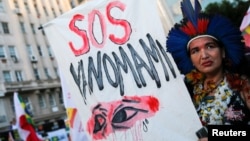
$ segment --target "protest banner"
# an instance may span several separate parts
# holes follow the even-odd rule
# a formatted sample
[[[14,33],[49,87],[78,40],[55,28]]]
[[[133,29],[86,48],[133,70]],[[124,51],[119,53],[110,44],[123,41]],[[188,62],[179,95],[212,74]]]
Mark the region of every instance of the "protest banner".
[[[171,54],[168,53],[165,45],[166,39],[163,27],[157,9],[157,5],[155,0],[93,0],[83,4],[47,23],[42,25],[51,46],[59,66],[60,73],[64,76],[63,88],[67,88],[79,114],[85,132],[89,140],[91,140],[148,141],[156,140],[173,141],[179,140],[192,141],[197,140],[195,133],[201,126],[201,124],[195,110],[188,92],[183,81],[183,78],[179,72],[172,58]]]
[[[68,87],[64,84],[66,81],[63,74],[61,73],[60,72],[60,77],[62,88],[64,103],[65,109],[66,107],[67,118],[65,121],[66,126],[66,130],[68,127],[69,131],[69,137],[70,137],[72,141],[86,141],[88,140],[86,136],[86,132],[84,132],[83,126],[81,120],[81,116],[80,118],[79,112],[76,107],[75,105],[75,101],[73,100],[71,95],[72,95],[68,89]]]

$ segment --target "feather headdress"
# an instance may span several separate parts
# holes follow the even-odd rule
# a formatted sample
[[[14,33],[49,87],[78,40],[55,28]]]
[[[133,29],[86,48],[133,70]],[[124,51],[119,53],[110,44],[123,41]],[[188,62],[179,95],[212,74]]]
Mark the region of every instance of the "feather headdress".
[[[237,66],[240,62],[244,54],[244,44],[241,42],[242,38],[240,30],[231,23],[231,21],[224,17],[219,15],[209,15],[203,12],[200,4],[198,0],[194,0],[194,9],[192,3],[188,0],[182,0],[181,7],[183,18],[180,23],[176,23],[174,27],[170,30],[168,34],[166,43],[167,51],[171,53],[178,67],[182,74],[186,74],[193,70],[194,68],[191,61],[187,51],[187,46],[190,40],[191,40],[195,37],[202,35],[207,35],[211,36],[221,42],[225,50],[226,54],[226,59],[231,62],[231,67]]]

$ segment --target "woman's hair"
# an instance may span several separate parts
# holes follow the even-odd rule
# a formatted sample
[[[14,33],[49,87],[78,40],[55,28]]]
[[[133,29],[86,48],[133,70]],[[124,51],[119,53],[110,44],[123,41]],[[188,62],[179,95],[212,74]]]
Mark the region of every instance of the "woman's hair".
[[[241,62],[237,68],[234,69],[236,70],[232,70],[235,72],[246,76],[250,79],[250,54],[248,55],[249,54],[245,54]]]

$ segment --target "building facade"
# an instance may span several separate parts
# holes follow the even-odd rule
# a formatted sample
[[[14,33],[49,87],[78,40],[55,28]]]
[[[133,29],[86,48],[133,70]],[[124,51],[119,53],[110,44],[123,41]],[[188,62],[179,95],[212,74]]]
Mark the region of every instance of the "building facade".
[[[42,28],[38,28],[42,25],[68,11],[83,2],[83,0],[0,0],[0,133],[9,130],[11,120],[15,118],[15,114],[13,98],[13,93],[17,91],[26,104],[27,108],[31,115],[35,123],[39,129],[43,130],[51,128],[57,128],[63,125],[66,118],[66,112],[64,107],[63,98],[58,71],[58,67],[52,51],[45,34]]]

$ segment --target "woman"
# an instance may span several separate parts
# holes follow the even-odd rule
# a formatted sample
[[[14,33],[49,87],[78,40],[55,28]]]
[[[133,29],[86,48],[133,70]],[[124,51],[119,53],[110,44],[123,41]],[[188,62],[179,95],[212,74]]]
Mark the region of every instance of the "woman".
[[[194,73],[198,74],[198,72],[192,72],[186,75],[186,80],[190,82],[197,78],[196,82],[192,82],[194,87],[193,88],[193,100],[197,111],[202,121],[203,125],[214,124],[247,124],[249,119],[248,118],[249,110],[247,106],[250,106],[250,104],[244,102],[247,97],[247,88],[248,82],[247,78],[243,78],[236,74],[227,72],[223,66],[223,58],[225,58],[225,52],[223,48],[219,46],[216,40],[211,37],[207,36],[198,37],[198,38],[192,40],[189,45],[189,50],[190,58],[193,63],[194,67],[197,69],[202,77],[194,78]],[[244,89],[246,89],[246,92],[244,96]]]
[[[195,0],[195,9],[193,9],[190,0],[182,0],[181,7],[184,18],[180,24],[176,24],[169,32],[167,40],[167,49],[172,55],[181,73],[185,74],[185,81],[187,85],[199,117],[203,125],[226,125],[230,124],[237,125],[249,124],[250,112],[250,84],[247,77],[237,73],[237,69],[243,60],[244,54],[244,45],[242,41],[241,33],[238,28],[234,27],[229,20],[218,15],[207,15],[201,12],[201,8],[198,0]],[[200,136],[201,140],[207,140],[207,138],[203,138]]]

